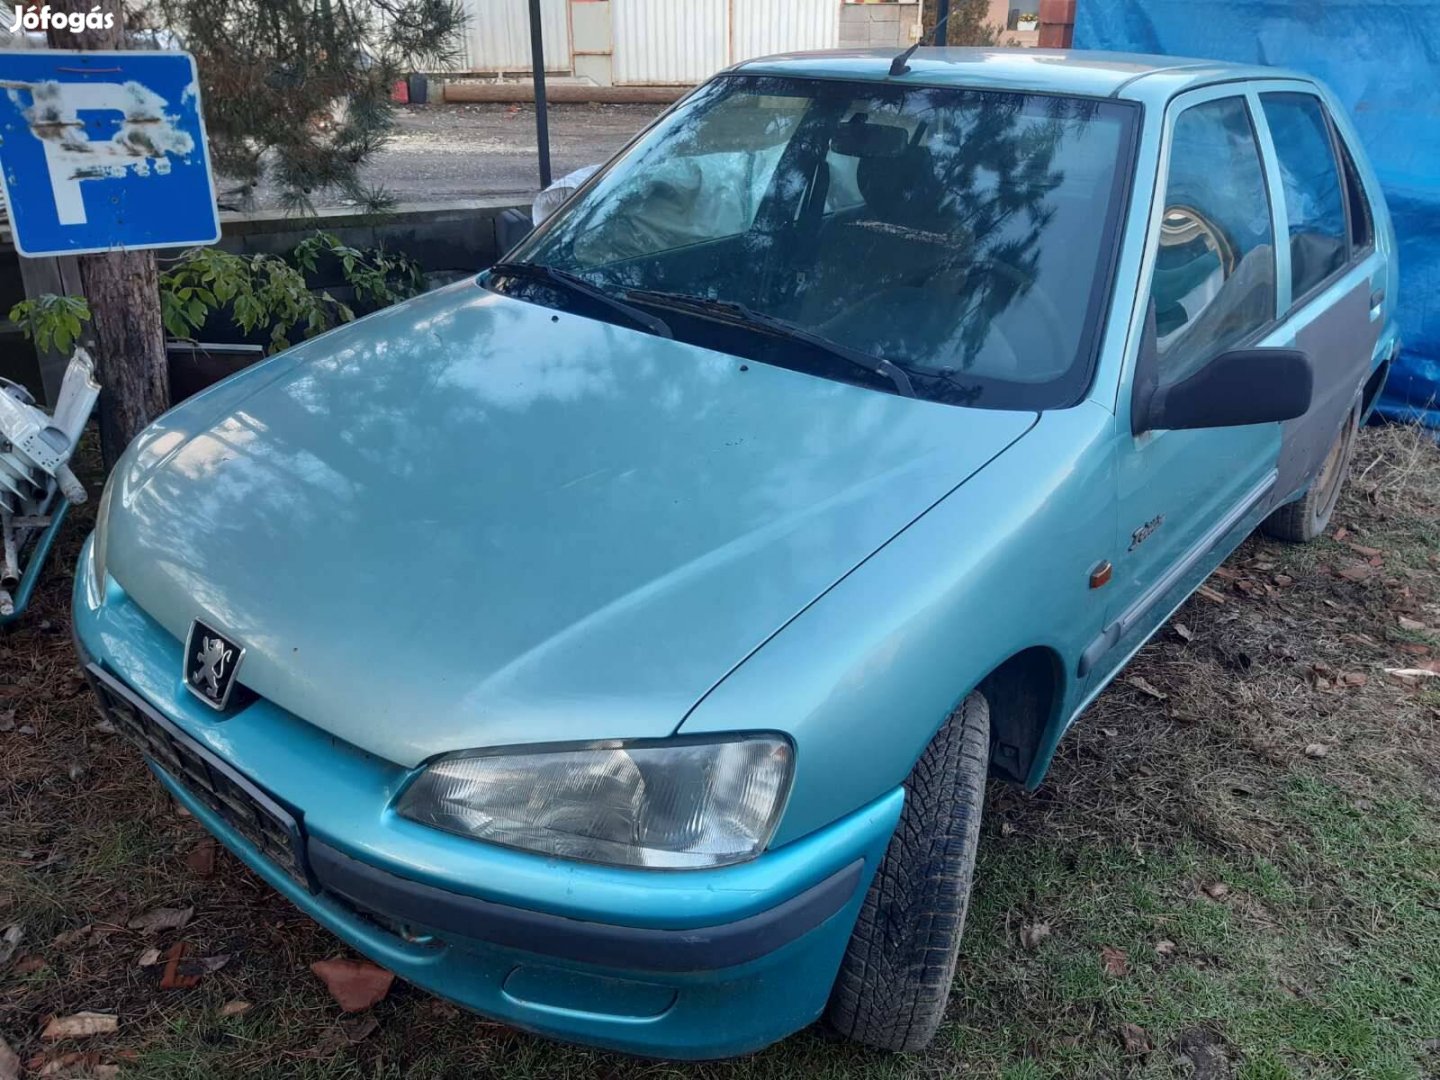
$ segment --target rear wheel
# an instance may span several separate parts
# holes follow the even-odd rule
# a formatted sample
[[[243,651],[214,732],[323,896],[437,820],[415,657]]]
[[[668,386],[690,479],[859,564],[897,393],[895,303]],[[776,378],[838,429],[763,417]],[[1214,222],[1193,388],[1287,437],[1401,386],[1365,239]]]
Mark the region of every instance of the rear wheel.
[[[905,781],[906,799],[899,822],[863,904],[828,1006],[827,1021],[844,1036],[892,1052],[921,1049],[931,1041],[944,1017],[971,891],[989,755],[990,724],[987,701],[976,691],[948,719]]]
[[[1310,541],[1321,535],[1329,524],[1349,469],[1361,408],[1358,402],[1347,415],[1317,475],[1303,497],[1275,510],[1262,524],[1261,528],[1268,535],[1285,541],[1301,543]]]

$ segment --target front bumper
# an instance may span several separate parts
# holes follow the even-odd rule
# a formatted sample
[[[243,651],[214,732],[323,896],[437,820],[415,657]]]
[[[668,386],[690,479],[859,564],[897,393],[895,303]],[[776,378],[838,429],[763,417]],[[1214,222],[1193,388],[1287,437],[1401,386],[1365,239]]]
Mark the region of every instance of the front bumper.
[[[378,963],[432,992],[489,1016],[556,1038],[658,1057],[712,1059],[754,1051],[810,1023],[822,1012],[863,897],[899,816],[903,794],[898,790],[825,829],[743,864],[710,870],[652,871],[582,864],[491,846],[426,828],[396,816],[389,806],[411,773],[332,738],[261,698],[225,719],[187,693],[180,678],[182,645],[138,608],[112,580],[103,599],[88,594],[88,543],[76,576],[74,628],[81,656],[167,726],[182,747],[178,757],[151,746],[150,766],[173,795],[246,864],[318,922]],[[276,850],[286,815],[293,821],[298,857],[290,867]],[[245,818],[257,795],[278,810],[259,830]]]

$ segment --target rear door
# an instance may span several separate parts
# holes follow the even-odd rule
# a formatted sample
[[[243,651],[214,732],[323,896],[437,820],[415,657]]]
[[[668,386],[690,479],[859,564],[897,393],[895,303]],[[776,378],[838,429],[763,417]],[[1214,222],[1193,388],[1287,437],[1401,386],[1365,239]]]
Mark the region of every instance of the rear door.
[[[1280,501],[1301,492],[1311,483],[1375,365],[1377,346],[1387,310],[1385,257],[1377,250],[1375,224],[1355,161],[1324,101],[1309,83],[1276,81],[1257,84],[1260,132],[1271,176],[1272,194],[1283,229],[1277,249],[1279,298],[1283,317],[1280,342],[1306,351],[1315,373],[1314,402],[1306,415],[1284,425],[1276,493]]]

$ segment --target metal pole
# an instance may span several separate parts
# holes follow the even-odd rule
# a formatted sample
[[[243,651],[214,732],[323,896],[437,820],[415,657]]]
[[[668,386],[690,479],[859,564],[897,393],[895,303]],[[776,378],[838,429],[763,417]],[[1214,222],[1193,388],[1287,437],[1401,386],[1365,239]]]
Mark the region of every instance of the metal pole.
[[[529,14],[533,80],[535,101],[539,175],[542,189],[549,186],[552,180],[548,126],[540,0],[529,0]]]
[[[946,21],[949,17],[950,11],[950,0],[937,0],[936,17],[936,24],[934,34],[934,43],[937,47],[946,45],[947,41],[946,33],[947,33]]]

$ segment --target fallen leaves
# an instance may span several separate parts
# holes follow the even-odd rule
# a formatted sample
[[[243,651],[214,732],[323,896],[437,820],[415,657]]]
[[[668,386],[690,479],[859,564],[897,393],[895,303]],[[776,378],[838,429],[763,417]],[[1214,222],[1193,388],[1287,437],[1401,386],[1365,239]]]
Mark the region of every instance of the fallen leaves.
[[[312,963],[311,970],[326,986],[331,995],[345,1012],[360,1012],[371,1007],[386,997],[394,979],[394,974],[366,961],[354,961],[338,957]]]
[[[299,1056],[313,1058],[322,1058],[329,1057],[348,1046],[358,1044],[371,1035],[378,1027],[378,1022],[372,1015],[343,1017],[324,1031],[314,1047]]]
[[[1102,966],[1107,975],[1117,978],[1124,978],[1129,974],[1128,955],[1126,951],[1117,947],[1107,945],[1101,948],[1100,955]]]
[[[119,1075],[119,1066],[113,1063],[103,1063],[98,1052],[87,1052],[73,1051],[60,1054],[50,1059],[41,1059],[44,1064],[38,1064],[33,1058],[30,1063],[31,1069],[39,1068],[35,1075],[41,1077],[71,1077],[86,1080],[115,1080]]]
[[[1305,747],[1304,753],[1307,757],[1315,759],[1323,758],[1328,755],[1330,750],[1329,746],[1323,743],[1311,743]]]
[[[18,924],[12,924],[0,936],[0,967],[8,964],[18,948],[24,936],[23,928]]]
[[[1176,622],[1171,626],[1174,633],[1183,641],[1188,643],[1192,641],[1194,637],[1194,632],[1182,622]]]
[[[159,985],[165,990],[194,988],[198,984],[203,975],[218,971],[228,963],[230,956],[226,954],[211,957],[186,959],[189,946],[184,942],[176,942],[165,954],[166,966]]]
[[[1177,950],[1176,943],[1167,939],[1163,939],[1155,943],[1154,949],[1157,955],[1161,957],[1168,957],[1174,955]]]
[[[83,1011],[68,1016],[52,1018],[41,1033],[42,1040],[53,1041],[69,1038],[79,1038],[112,1033],[118,1030],[118,1017],[112,1014]]]
[[[1398,617],[1398,624],[1401,629],[1414,632],[1419,632],[1427,630],[1426,623],[1402,615]]]
[[[1141,676],[1136,675],[1126,679],[1127,683],[1147,696],[1160,701],[1167,700],[1167,695]]]
[[[1374,568],[1370,565],[1356,563],[1335,571],[1335,577],[1354,582],[1362,582],[1374,575]]]
[[[1050,937],[1052,932],[1050,924],[1046,922],[1022,925],[1019,936],[1022,947],[1029,951],[1035,951],[1043,941]]]
[[[205,837],[189,853],[186,858],[186,864],[191,873],[200,878],[207,878],[213,875],[215,867],[217,848],[217,841],[212,837]]]
[[[1383,669],[1386,674],[1404,683],[1413,685],[1430,678],[1440,677],[1440,670],[1428,665],[1423,667],[1407,668],[1387,668]]]
[[[1211,881],[1201,884],[1202,891],[1210,898],[1216,900],[1220,900],[1229,895],[1230,887],[1226,883],[1218,881]]]
[[[251,1003],[240,999],[234,999],[223,1004],[218,1011],[218,1015],[223,1018],[229,1018],[242,1016],[249,1012],[253,1007]]]
[[[119,929],[116,925],[105,925],[87,924],[70,931],[62,932],[53,939],[52,946],[56,948],[65,949],[75,946],[85,947],[102,943]]]
[[[194,907],[180,908],[166,908],[162,907],[153,909],[131,919],[127,925],[129,929],[138,931],[146,935],[152,935],[164,931],[181,929],[189,922],[194,912]]]
[[[1119,1027],[1118,1031],[1122,1047],[1127,1055],[1137,1056],[1149,1053],[1153,1047],[1145,1030],[1138,1025],[1131,1023],[1122,1023]]]

